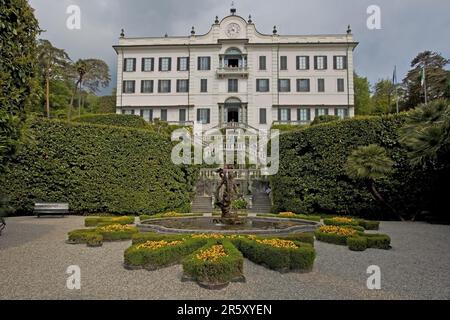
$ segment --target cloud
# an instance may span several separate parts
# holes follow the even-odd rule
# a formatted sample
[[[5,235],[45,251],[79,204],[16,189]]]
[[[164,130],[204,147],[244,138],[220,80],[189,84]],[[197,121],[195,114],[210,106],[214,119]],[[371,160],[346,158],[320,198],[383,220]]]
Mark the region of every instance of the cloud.
[[[394,65],[398,65],[399,79],[406,74],[411,60],[419,51],[432,50],[440,52],[446,57],[450,58],[450,43],[444,40],[446,34],[450,34],[450,23],[446,14],[450,9],[450,2],[446,0],[437,0],[426,2],[422,0],[347,0],[343,1],[329,0],[312,0],[308,1],[290,0],[264,1],[243,0],[235,2],[239,14],[246,18],[250,13],[259,31],[271,34],[272,26],[277,25],[280,34],[315,34],[344,33],[350,23],[355,37],[360,43],[355,52],[355,66],[358,73],[363,76],[367,76],[372,83],[382,78],[390,78]],[[113,79],[111,87],[102,93],[107,94],[115,84],[116,56],[111,46],[117,43],[121,28],[124,28],[127,36],[163,36],[166,32],[170,35],[188,35],[194,25],[198,34],[207,33],[217,14],[220,18],[228,15],[230,6],[227,1],[213,0],[167,0],[163,1],[147,0],[29,0],[43,29],[48,30],[41,37],[48,39],[57,47],[66,49],[73,60],[95,57],[105,60],[110,67]],[[370,30],[366,27],[367,7],[375,3],[381,7],[382,30]],[[66,28],[66,8],[73,3],[81,8],[81,30],[70,30]]]

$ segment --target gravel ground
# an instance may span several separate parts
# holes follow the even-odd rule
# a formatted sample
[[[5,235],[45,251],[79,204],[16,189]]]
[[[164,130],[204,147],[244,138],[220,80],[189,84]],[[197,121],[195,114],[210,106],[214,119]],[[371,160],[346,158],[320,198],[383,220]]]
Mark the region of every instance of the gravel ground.
[[[25,217],[9,218],[7,228],[0,238],[0,299],[119,299],[262,299],[450,299],[450,226],[434,225],[419,223],[382,222],[380,232],[391,235],[393,249],[388,251],[371,249],[364,252],[352,252],[345,247],[316,242],[317,256],[313,272],[305,274],[281,274],[246,261],[243,269],[248,283],[234,283],[219,291],[211,291],[200,288],[196,283],[181,283],[182,267],[176,266],[152,272],[143,270],[135,271],[125,270],[122,265],[124,251],[131,242],[106,243],[100,248],[88,248],[84,245],[69,245],[64,242],[68,231],[83,227],[83,218],[73,216],[62,219]],[[366,270],[369,265],[379,265],[382,273],[382,290],[368,290],[366,286],[367,275]],[[81,269],[81,290],[70,290],[66,288],[66,267],[77,264]]]

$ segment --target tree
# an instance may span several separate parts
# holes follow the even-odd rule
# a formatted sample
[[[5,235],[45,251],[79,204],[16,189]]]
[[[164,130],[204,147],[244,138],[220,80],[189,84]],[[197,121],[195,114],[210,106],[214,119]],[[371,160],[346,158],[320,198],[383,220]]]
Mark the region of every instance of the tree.
[[[355,98],[355,111],[356,115],[367,115],[371,114],[371,107],[370,88],[370,84],[367,78],[358,76],[355,72],[354,76]]]
[[[103,61],[98,59],[86,59],[84,60],[79,60],[75,63],[74,68],[77,75],[77,79],[75,87],[75,91],[74,96],[78,90],[78,103],[79,113],[81,112],[82,102],[82,91],[84,87],[89,91],[93,93],[98,93],[100,86],[104,88],[108,86],[111,79],[110,77],[108,65]]]
[[[378,114],[387,114],[393,112],[394,108],[395,86],[390,80],[386,79],[382,79],[377,82],[374,86],[374,93],[372,97],[372,103],[373,113]]]
[[[51,80],[58,80],[64,78],[66,74],[71,61],[67,53],[63,49],[59,49],[53,46],[50,41],[42,39],[38,40],[38,61],[41,73],[44,79],[45,85],[46,109],[47,117],[50,117],[50,84]]]
[[[25,118],[25,110],[31,106],[34,99],[35,99],[38,86],[36,67],[36,38],[40,31],[38,22],[34,16],[32,9],[26,0],[0,0],[0,114],[0,172],[13,153],[18,145],[22,125]]]
[[[446,97],[448,97],[448,90],[449,72],[445,70],[445,66],[450,63],[450,61],[438,53],[430,51],[425,51],[418,54],[411,62],[411,69],[403,81],[407,89],[407,104],[410,109],[424,102],[424,89],[421,84],[421,76],[423,68],[425,67],[426,80],[427,96],[428,100],[430,101]]]
[[[388,156],[385,149],[377,145],[373,144],[367,146],[363,146],[356,149],[348,156],[345,168],[346,172],[349,177],[363,182],[376,201],[389,209],[394,213],[396,212],[394,208],[388,204],[377,189],[375,185],[376,181],[384,178],[393,171],[393,165],[394,163]],[[404,219],[399,216],[402,221]]]

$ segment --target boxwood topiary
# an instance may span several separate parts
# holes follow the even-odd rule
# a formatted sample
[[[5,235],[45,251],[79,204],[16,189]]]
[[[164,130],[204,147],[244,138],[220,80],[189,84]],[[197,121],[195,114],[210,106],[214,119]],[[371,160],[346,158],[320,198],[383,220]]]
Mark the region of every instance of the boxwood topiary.
[[[384,234],[366,234],[364,235],[367,239],[367,244],[368,248],[372,248],[381,249],[387,250],[391,248],[391,240],[389,236]]]
[[[347,238],[347,244],[350,250],[355,251],[364,251],[368,248],[367,247],[368,242],[366,237],[360,236],[356,236],[358,237],[351,237]]]

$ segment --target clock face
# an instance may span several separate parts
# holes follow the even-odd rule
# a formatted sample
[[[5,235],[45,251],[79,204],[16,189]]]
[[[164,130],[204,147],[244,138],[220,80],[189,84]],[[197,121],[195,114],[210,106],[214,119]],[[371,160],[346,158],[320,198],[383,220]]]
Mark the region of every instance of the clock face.
[[[240,32],[241,29],[239,25],[235,23],[231,23],[227,28],[227,30],[226,32],[229,37],[233,38],[238,36]]]

